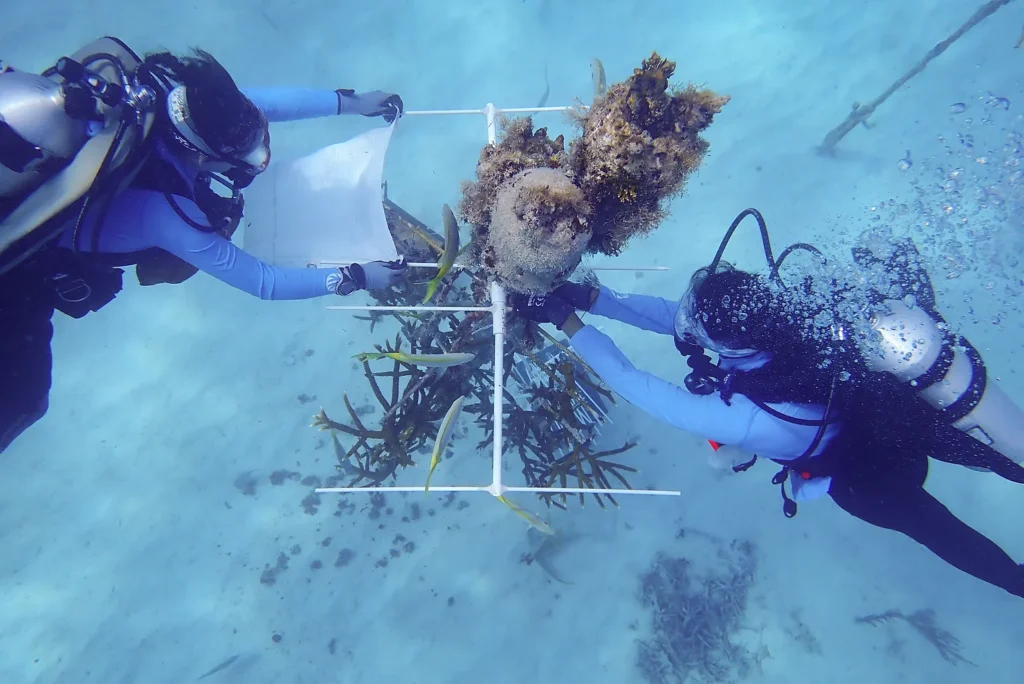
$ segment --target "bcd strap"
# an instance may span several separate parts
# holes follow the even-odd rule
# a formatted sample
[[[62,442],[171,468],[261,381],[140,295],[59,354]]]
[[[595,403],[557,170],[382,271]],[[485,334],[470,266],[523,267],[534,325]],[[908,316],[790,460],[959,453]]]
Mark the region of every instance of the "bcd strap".
[[[49,267],[48,281],[54,295],[53,302],[54,308],[71,317],[79,319],[91,312],[97,311],[114,299],[121,289],[123,272],[120,268],[94,263],[90,263],[78,258],[69,250],[58,248],[45,250],[38,257],[44,259]]]
[[[797,503],[786,493],[785,484],[791,469],[789,465],[781,467],[783,468],[772,478],[772,483],[780,487],[780,491],[783,501],[783,512],[786,518],[793,518],[797,513]]]
[[[958,341],[965,350],[966,355],[971,364],[971,379],[967,387],[959,399],[942,409],[940,413],[949,424],[955,423],[970,414],[980,402],[985,392],[987,384],[987,371],[979,353],[965,338],[960,337]]]
[[[755,454],[750,460],[744,463],[739,464],[732,466],[733,472],[737,473],[744,472],[748,470],[755,465],[758,458],[759,457]]]
[[[674,343],[680,354],[687,358],[687,364],[693,371],[684,378],[684,385],[690,393],[701,396],[709,395],[720,389],[719,384],[726,374],[719,367],[712,363],[710,358],[702,347],[674,335]],[[722,397],[726,404],[729,405],[729,396],[723,392]]]

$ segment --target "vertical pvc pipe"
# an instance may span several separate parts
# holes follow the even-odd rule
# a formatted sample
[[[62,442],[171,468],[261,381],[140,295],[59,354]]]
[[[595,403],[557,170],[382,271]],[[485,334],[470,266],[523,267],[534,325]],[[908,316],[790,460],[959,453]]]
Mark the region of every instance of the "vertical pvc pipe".
[[[483,110],[487,120],[487,127],[488,143],[492,145],[496,144],[496,115],[498,111],[496,107],[492,103],[488,103]]]
[[[492,483],[488,489],[493,496],[501,496],[504,492],[502,481],[503,455],[503,396],[505,319],[506,311],[506,298],[504,289],[493,281],[490,285],[494,343],[493,447],[492,464]],[[484,109],[487,125],[488,144],[496,144],[496,118],[497,110],[493,103],[488,103]]]
[[[493,433],[492,479],[489,491],[495,496],[503,495],[502,474],[503,452],[503,403],[504,351],[506,304],[506,295],[504,289],[496,283],[492,282],[490,288],[492,310],[494,345],[494,362]]]

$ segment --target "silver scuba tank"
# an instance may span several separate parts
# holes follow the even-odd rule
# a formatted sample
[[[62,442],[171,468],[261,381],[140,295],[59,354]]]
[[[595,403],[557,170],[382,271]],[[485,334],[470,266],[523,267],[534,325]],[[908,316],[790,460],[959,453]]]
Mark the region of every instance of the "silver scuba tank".
[[[954,338],[945,328],[945,323],[937,320],[921,306],[912,306],[900,300],[884,300],[870,319],[871,326],[878,334],[881,340],[863,355],[869,368],[875,371],[886,371],[915,388],[920,396],[943,416],[947,422],[1019,464],[1024,464],[1024,414],[996,384],[990,382],[981,356],[964,337]]]
[[[14,70],[0,71],[0,199],[9,199],[25,195],[35,189],[70,161],[88,140],[88,122],[71,118],[65,111],[65,89],[59,82],[43,76]]]

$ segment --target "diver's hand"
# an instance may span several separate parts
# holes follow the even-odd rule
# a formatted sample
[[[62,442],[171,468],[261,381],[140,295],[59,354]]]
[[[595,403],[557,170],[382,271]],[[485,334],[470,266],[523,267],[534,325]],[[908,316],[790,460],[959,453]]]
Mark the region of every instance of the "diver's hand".
[[[525,318],[529,320],[541,323],[551,323],[560,329],[574,312],[573,307],[561,298],[551,295],[540,295],[516,293],[511,293],[508,300],[514,311]]]
[[[386,122],[391,123],[404,112],[404,104],[401,98],[396,94],[379,91],[372,91],[358,94],[348,89],[339,89],[335,91],[338,96],[338,114],[353,113],[369,117],[382,116]]]
[[[364,288],[368,290],[379,290],[396,286],[404,279],[408,268],[404,258],[392,261],[375,261],[359,265],[364,274]]]
[[[337,274],[328,275],[327,286],[329,291],[339,295],[348,295],[357,290],[377,290],[392,287],[400,283],[407,271],[407,265],[403,257],[394,261],[377,261],[361,264],[356,263],[339,268]]]
[[[589,311],[591,307],[596,300],[598,293],[598,289],[593,287],[573,282],[567,282],[554,289],[552,294],[572,305],[574,309],[578,310]]]

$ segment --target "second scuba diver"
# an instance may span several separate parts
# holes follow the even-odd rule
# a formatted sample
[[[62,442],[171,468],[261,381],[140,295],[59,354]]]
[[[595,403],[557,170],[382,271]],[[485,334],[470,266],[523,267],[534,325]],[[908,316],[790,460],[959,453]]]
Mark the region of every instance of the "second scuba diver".
[[[935,296],[912,241],[898,241],[881,250],[854,248],[857,265],[894,276],[885,289],[870,292],[871,314],[859,321],[843,318],[843,289],[816,297],[807,284],[790,289],[782,286],[777,270],[790,250],[774,261],[763,219],[756,210],[746,210],[734,221],[710,267],[698,270],[680,302],[566,282],[548,295],[512,295],[510,305],[526,319],[553,324],[569,336],[573,348],[609,387],[638,407],[673,426],[751,456],[732,469],[747,470],[760,455],[782,466],[772,481],[781,488],[785,516],[796,516],[797,503],[827,495],[846,512],[871,524],[907,535],[959,570],[1024,598],[1024,568],[993,542],[958,518],[924,489],[929,457],[997,474],[1016,483],[1024,483],[1024,415],[989,378],[978,353],[965,338],[954,336],[935,308]],[[682,387],[635,368],[608,336],[581,321],[575,311],[585,311],[673,338],[692,370]],[[768,277],[736,270],[721,261],[722,252],[739,222],[750,214],[759,221],[770,270]],[[718,354],[714,364],[705,350]]]

